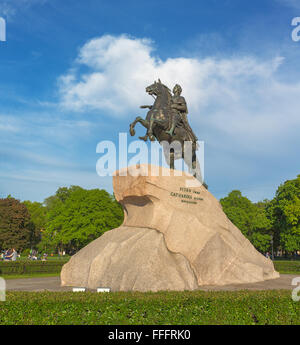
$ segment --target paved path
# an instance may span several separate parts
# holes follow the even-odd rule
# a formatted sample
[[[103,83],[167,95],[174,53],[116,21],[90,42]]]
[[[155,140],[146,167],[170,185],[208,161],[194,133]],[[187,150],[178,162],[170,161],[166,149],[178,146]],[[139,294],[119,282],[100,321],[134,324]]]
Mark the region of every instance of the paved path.
[[[199,288],[199,290],[203,290],[208,291],[208,290],[219,291],[234,291],[247,289],[248,290],[276,290],[283,289],[290,290],[295,288],[296,287],[291,285],[293,278],[298,277],[300,277],[300,274],[298,275],[281,274],[279,278],[256,283],[242,284],[236,284],[221,286],[207,286]]]
[[[72,287],[60,287],[60,277],[44,277],[42,278],[34,278],[16,279],[12,279],[6,280],[6,284],[7,290],[18,291],[72,291]],[[251,290],[260,290],[283,289],[290,289],[295,288],[291,284],[293,278],[298,277],[297,275],[281,275],[280,278],[257,283],[247,284],[232,285],[220,286],[205,286],[198,289],[206,291],[210,290],[217,291],[234,291],[246,289]]]
[[[60,277],[44,277],[40,278],[35,278],[13,279],[7,279],[6,282],[6,289],[8,290],[21,291],[72,291],[72,288],[68,287],[61,287],[60,284]]]

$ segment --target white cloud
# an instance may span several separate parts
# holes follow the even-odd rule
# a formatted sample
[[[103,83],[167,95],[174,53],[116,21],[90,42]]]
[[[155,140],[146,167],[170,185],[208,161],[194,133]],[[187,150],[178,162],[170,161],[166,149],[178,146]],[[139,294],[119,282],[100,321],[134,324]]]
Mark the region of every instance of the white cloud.
[[[214,102],[231,103],[237,101],[241,95],[241,87],[252,81],[254,88],[260,82],[264,82],[273,75],[282,61],[282,57],[269,61],[258,61],[251,57],[236,58],[219,60],[211,58],[202,59],[188,58],[170,58],[164,61],[157,57],[153,56],[153,44],[150,40],[133,38],[124,35],[117,37],[106,35],[99,38],[92,39],[81,48],[74,67],[66,74],[59,78],[59,83],[61,99],[61,103],[65,108],[78,111],[95,110],[102,110],[109,111],[116,116],[121,116],[131,111],[136,111],[140,102],[152,100],[145,92],[145,87],[159,77],[165,83],[171,87],[177,82],[181,83],[188,98],[191,110],[195,110],[210,103],[214,97]],[[82,66],[88,71],[82,72]]]
[[[291,7],[295,9],[300,9],[300,4],[299,0],[276,0],[277,2],[287,6]]]
[[[9,116],[1,115],[0,113],[0,133],[7,132],[17,133],[20,129],[18,124],[17,121]]]
[[[29,8],[34,5],[39,4],[37,5],[42,5],[48,1],[49,0],[2,0],[0,6],[0,16],[4,16],[9,20],[10,20],[16,15],[18,11],[23,10],[23,12],[25,8]]]
[[[0,134],[6,134],[2,139],[2,147],[18,143],[22,148],[32,150],[32,154],[19,153],[31,164],[38,165],[48,170],[35,174],[30,170],[22,169],[21,175],[10,174],[16,180],[23,178],[42,182],[49,179],[55,188],[59,183],[86,184],[85,173],[72,175],[73,167],[70,161],[71,156],[59,153],[60,159],[56,159],[56,148],[67,147],[73,151],[71,138],[90,137],[99,122],[95,124],[91,121],[95,116],[86,112],[92,110],[107,120],[103,122],[114,124],[121,118],[131,121],[138,115],[145,116],[147,111],[138,109],[139,105],[152,103],[153,99],[145,93],[145,87],[158,78],[171,88],[176,83],[183,85],[183,94],[188,102],[190,122],[200,140],[205,140],[207,151],[205,167],[208,181],[221,181],[227,189],[228,181],[232,181],[232,188],[244,188],[236,181],[259,181],[257,196],[262,194],[260,186],[266,184],[275,173],[275,169],[280,169],[280,182],[285,178],[289,167],[295,168],[294,158],[300,143],[299,131],[300,119],[298,112],[300,108],[300,83],[288,83],[279,77],[279,70],[285,61],[282,57],[266,58],[258,58],[254,56],[234,56],[230,58],[189,58],[185,57],[162,59],[155,55],[154,45],[151,40],[134,38],[123,35],[118,37],[108,35],[88,41],[80,50],[72,68],[64,75],[59,78],[61,105],[70,112],[55,114],[54,110],[46,114],[31,114],[31,116],[0,116]],[[74,118],[70,119],[72,111],[78,111]],[[42,153],[51,147],[45,159]],[[217,196],[225,193],[215,190]],[[255,191],[255,185],[250,187]]]
[[[131,109],[135,110],[141,99],[145,99],[144,92],[147,82],[152,81],[154,76],[159,76],[154,69],[162,63],[155,60],[150,54],[152,50],[151,42],[149,40],[137,39],[132,39],[125,36],[118,37],[108,36],[104,36],[90,41],[83,46],[76,61],[78,67],[83,66],[88,68],[90,72],[80,74],[77,68],[72,70],[67,74],[60,78],[60,90],[62,97],[62,103],[65,107],[73,110],[100,109],[112,111],[115,114],[123,113]]]
[[[63,169],[58,170],[49,168],[46,170],[40,167],[35,169],[9,170],[4,171],[0,170],[0,197],[5,197],[9,194],[13,195],[16,198],[23,200],[28,200],[28,199],[42,202],[46,198],[54,194],[58,188],[64,186],[79,185],[84,188],[88,189],[99,188],[103,188],[112,194],[112,184],[111,177],[99,177],[95,171],[84,171],[77,169]]]
[[[9,156],[11,161],[17,162],[24,161],[30,165],[33,165],[43,167],[61,168],[78,169],[79,165],[69,161],[67,161],[63,158],[52,155],[47,152],[41,153],[35,152],[31,152],[30,150],[19,148],[16,151],[15,148],[6,147],[4,148],[0,148],[0,155]]]
[[[137,108],[142,104],[152,103],[153,99],[145,93],[145,87],[159,77],[165,84],[172,88],[175,83],[180,83],[188,103],[190,120],[196,129],[205,127],[207,138],[214,140],[217,131],[227,138],[232,137],[241,139],[241,145],[250,146],[255,150],[261,149],[262,144],[268,150],[273,150],[274,140],[280,136],[289,135],[289,131],[300,125],[300,118],[297,113],[300,106],[300,83],[288,84],[278,80],[277,73],[280,67],[284,62],[284,58],[278,56],[271,59],[259,59],[253,56],[237,56],[230,58],[169,58],[164,61],[154,55],[154,46],[151,40],[134,38],[123,35],[118,37],[107,35],[90,40],[82,47],[72,69],[59,79],[61,102],[62,106],[72,111],[83,111],[94,110],[103,114],[118,117],[128,117],[129,113],[140,115],[144,114]],[[235,146],[235,141],[231,140],[230,145]]]
[[[15,10],[11,5],[5,2],[0,4],[0,16],[3,16],[9,19],[14,16],[16,11]]]
[[[25,140],[22,145],[27,144],[28,138],[30,143],[33,138],[40,141],[39,144],[49,141],[63,144],[67,141],[74,141],[74,133],[78,136],[85,136],[90,135],[94,123],[83,119],[70,119],[65,116],[63,118],[62,114],[56,115],[52,113],[41,110],[41,112],[26,112],[10,114],[0,114],[0,142],[3,146],[5,140],[11,144],[17,141]]]

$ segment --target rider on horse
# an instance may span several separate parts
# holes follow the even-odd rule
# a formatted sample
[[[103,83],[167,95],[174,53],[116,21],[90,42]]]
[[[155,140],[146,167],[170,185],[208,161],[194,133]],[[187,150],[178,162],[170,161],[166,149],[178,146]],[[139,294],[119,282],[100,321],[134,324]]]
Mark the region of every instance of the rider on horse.
[[[149,139],[152,141],[156,140],[164,147],[163,151],[166,159],[171,169],[174,169],[174,161],[177,159],[183,159],[195,177],[202,183],[201,171],[198,159],[196,153],[198,149],[198,140],[188,123],[187,116],[188,111],[185,99],[181,96],[182,88],[176,84],[173,90],[173,95],[169,88],[159,80],[146,87],[146,92],[155,98],[153,105],[145,105],[140,107],[149,109],[145,119],[139,116],[131,123],[129,129],[131,136],[135,136],[135,126],[138,122],[147,129],[146,135],[139,138],[145,141]],[[191,146],[185,144],[192,142]],[[176,145],[170,146],[176,142]]]
[[[171,119],[170,128],[166,133],[172,136],[175,129],[182,122],[184,127],[189,133],[191,137],[191,141],[195,142],[198,140],[188,122],[187,116],[188,112],[187,105],[185,99],[181,94],[182,93],[182,89],[180,85],[176,84],[173,89],[173,92],[171,108],[175,110],[172,112]]]

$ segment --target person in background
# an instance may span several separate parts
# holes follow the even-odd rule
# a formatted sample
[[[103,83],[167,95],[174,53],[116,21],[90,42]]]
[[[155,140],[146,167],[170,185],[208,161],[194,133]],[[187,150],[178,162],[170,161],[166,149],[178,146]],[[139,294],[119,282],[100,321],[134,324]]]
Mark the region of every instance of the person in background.
[[[12,251],[13,250],[9,249],[5,252],[4,259],[6,261],[10,261],[12,258]]]
[[[11,259],[12,261],[16,261],[18,255],[16,250],[13,248],[12,251],[12,255]]]

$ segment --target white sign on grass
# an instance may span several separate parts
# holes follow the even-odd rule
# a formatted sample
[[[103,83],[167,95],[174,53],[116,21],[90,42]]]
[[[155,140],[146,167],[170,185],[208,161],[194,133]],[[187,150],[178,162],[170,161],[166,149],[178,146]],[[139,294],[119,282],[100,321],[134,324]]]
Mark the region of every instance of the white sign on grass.
[[[104,288],[97,288],[97,292],[110,292],[110,288],[106,288],[102,287]]]
[[[3,301],[7,300],[6,299],[6,281],[2,278],[0,276],[0,302]]]
[[[84,288],[73,288],[73,292],[85,292],[86,289]]]

